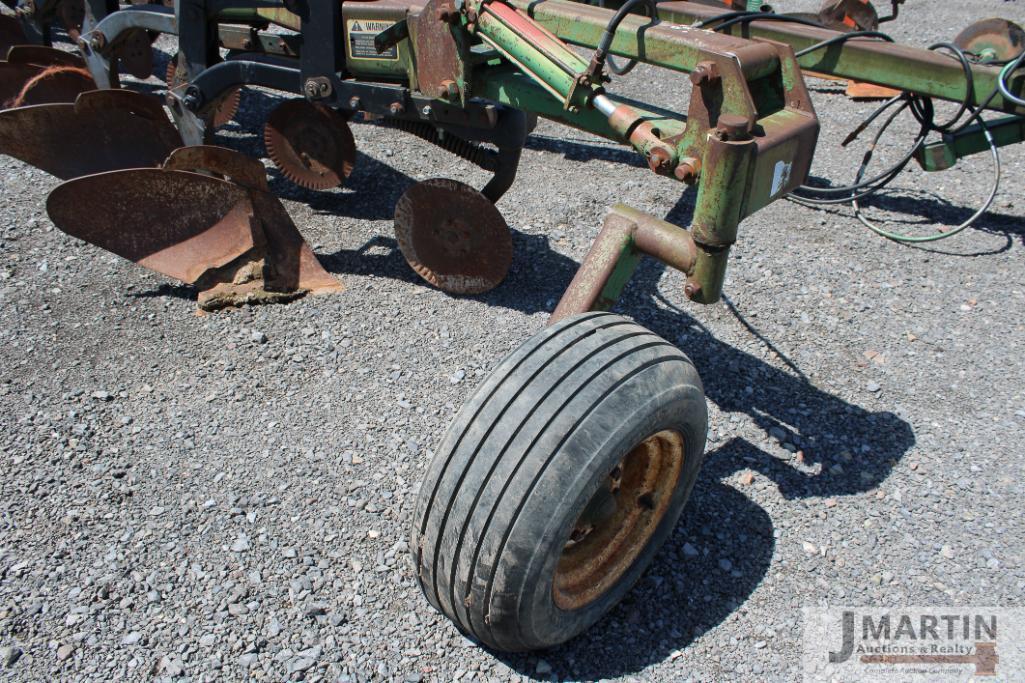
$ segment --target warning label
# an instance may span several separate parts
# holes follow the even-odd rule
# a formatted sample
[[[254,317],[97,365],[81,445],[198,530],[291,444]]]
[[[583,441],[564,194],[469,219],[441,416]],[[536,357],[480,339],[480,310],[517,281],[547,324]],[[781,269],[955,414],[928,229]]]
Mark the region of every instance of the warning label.
[[[355,59],[390,60],[398,60],[398,53],[397,46],[393,45],[379,54],[374,46],[374,38],[383,31],[393,26],[396,22],[365,19],[349,19],[347,23],[347,28],[349,47],[349,57]]]

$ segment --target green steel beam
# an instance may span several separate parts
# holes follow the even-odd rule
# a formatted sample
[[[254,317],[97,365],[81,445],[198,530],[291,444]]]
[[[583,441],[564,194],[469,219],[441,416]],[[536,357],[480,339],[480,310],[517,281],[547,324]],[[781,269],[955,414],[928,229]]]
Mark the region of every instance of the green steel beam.
[[[990,146],[982,126],[975,124],[953,134],[945,134],[941,140],[924,145],[916,154],[916,159],[925,171],[942,171],[953,167],[959,159],[989,150]],[[1017,116],[1008,116],[987,123],[986,126],[996,146],[1001,147],[1021,143],[1025,138],[1025,119]]]
[[[854,39],[799,57],[801,69],[875,84],[959,103],[965,96],[965,77],[961,61],[939,52],[869,39]],[[628,17],[617,32],[611,51],[615,54],[676,70],[692,71],[701,58],[700,42],[712,32],[691,27],[695,23],[722,14],[722,9],[691,2],[663,2],[658,4],[660,20],[673,26],[652,25],[650,20],[640,15]],[[567,43],[594,48],[613,11],[567,0],[511,0],[511,4],[522,10]],[[721,35],[783,42],[800,51],[839,34],[835,31],[780,21],[758,20],[732,26]],[[996,89],[999,67],[972,65],[974,88],[970,101],[975,105],[985,102]],[[990,109],[1025,114],[1025,110],[1007,101],[997,92],[989,104]],[[1025,74],[1013,77],[1011,91],[1025,94]],[[689,46],[682,46],[673,36],[686,36],[693,43]]]

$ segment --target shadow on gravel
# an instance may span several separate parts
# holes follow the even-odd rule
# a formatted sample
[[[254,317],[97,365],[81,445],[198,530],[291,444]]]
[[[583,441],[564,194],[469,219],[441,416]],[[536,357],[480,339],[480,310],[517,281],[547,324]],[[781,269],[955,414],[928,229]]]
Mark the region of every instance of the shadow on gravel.
[[[725,620],[745,602],[769,570],[774,551],[774,525],[767,511],[724,479],[745,468],[765,476],[787,500],[852,495],[876,489],[916,441],[910,424],[891,412],[868,410],[815,387],[794,363],[783,357],[788,369],[779,369],[714,337],[699,321],[663,298],[656,289],[665,266],[646,258],[625,291],[619,308],[686,351],[701,374],[707,398],[721,410],[719,432],[734,413],[743,413],[765,431],[759,442],[777,441],[802,452],[802,459],[789,452],[784,458],[741,436],[712,443],[688,506],[673,535],[646,574],[620,605],[584,635],[543,655],[558,676],[588,680],[636,674],[649,666],[664,660]],[[534,675],[535,657],[495,655],[524,674]],[[688,207],[681,201],[668,218],[685,225]],[[733,307],[732,311],[755,337],[769,341]]]
[[[541,134],[533,133],[526,140],[525,149],[559,154],[568,160],[579,161],[604,160],[641,168],[647,168],[641,156],[630,148],[611,142],[604,142],[600,139],[573,141]]]
[[[513,229],[512,233],[514,257],[509,276],[495,289],[482,295],[465,297],[483,302],[487,305],[511,309],[530,314],[550,311],[579,265],[575,261],[550,249],[548,236],[524,233]],[[332,273],[371,275],[405,281],[428,287],[405,261],[394,237],[379,235],[354,250],[342,250],[329,255],[318,254],[322,264]]]

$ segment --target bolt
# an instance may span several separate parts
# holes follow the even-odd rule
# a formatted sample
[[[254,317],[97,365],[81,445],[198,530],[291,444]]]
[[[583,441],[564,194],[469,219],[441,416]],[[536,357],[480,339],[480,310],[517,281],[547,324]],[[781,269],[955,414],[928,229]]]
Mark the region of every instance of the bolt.
[[[330,84],[326,81],[322,81],[318,83],[318,91],[319,95],[323,97],[328,95],[330,91]]]
[[[319,94],[320,90],[316,81],[310,79],[305,82],[304,86],[304,90],[306,97],[311,98],[316,98]]]
[[[750,132],[751,122],[745,117],[740,115],[727,113],[719,116],[717,123],[717,129],[725,140],[741,141],[751,138]]]
[[[104,34],[100,33],[97,33],[91,37],[90,41],[90,45],[93,50],[102,50],[106,42]]]
[[[714,62],[709,61],[705,61],[699,63],[691,73],[689,77],[693,85],[698,86],[709,84],[719,79],[718,68]]]
[[[361,107],[361,99],[357,96],[352,96],[349,101],[349,105],[350,109],[357,110]]]
[[[432,113],[432,109],[430,105],[426,105],[422,108],[421,113],[424,118],[429,118]]]
[[[390,104],[389,110],[392,115],[396,115],[401,114],[405,111],[404,105],[400,102],[394,102]]]
[[[684,292],[687,297],[692,300],[696,298],[701,292],[701,288],[700,284],[692,281],[688,281],[684,288]]]
[[[198,97],[194,94],[188,94],[181,100],[185,107],[191,111],[196,111],[199,107],[200,101]]]
[[[674,170],[674,176],[679,180],[688,184],[694,184],[697,180],[700,167],[700,161],[692,157],[683,158],[680,163]]]

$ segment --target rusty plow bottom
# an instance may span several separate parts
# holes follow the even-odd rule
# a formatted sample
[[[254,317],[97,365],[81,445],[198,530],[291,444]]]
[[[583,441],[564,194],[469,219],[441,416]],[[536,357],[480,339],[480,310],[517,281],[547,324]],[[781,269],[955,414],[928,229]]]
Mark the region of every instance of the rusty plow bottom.
[[[96,85],[81,59],[67,52],[43,46],[21,45],[9,49],[6,61],[0,61],[0,110],[30,105],[61,103],[73,103],[81,93],[96,89]]]
[[[108,172],[78,178],[59,185],[47,199],[47,210],[54,224],[65,233],[91,243],[145,267],[198,287],[200,308],[207,311],[243,305],[287,302],[308,294],[342,291],[341,283],[324,270],[277,198],[266,191],[265,176],[249,172],[248,161],[239,164],[240,154],[225,149],[200,147],[181,149],[172,154],[164,168],[143,168]],[[236,182],[198,173],[193,170],[211,171],[209,160],[214,159]]]
[[[157,98],[126,90],[95,90],[79,94],[73,103],[43,104],[19,107],[0,111],[0,153],[9,155],[62,179],[67,179],[108,171],[144,167],[158,167],[172,150],[181,146],[181,140]]]

